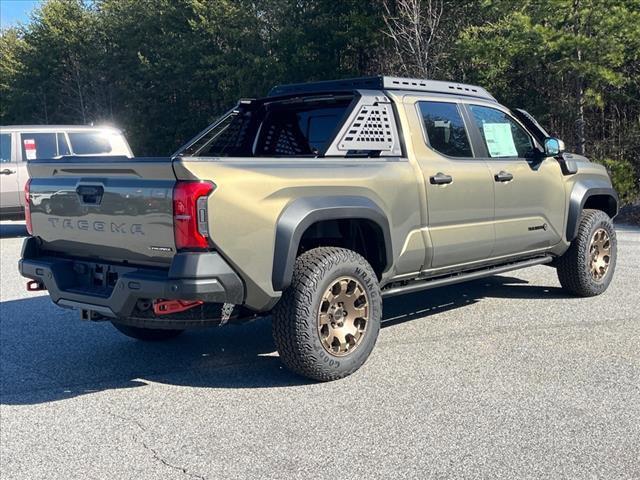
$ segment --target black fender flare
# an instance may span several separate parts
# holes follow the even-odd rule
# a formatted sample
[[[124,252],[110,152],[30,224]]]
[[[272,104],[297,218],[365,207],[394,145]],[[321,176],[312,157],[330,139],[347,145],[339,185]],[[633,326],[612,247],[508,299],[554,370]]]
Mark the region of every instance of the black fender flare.
[[[618,206],[619,202],[617,193],[613,188],[610,183],[603,179],[587,179],[577,181],[574,185],[571,192],[568,209],[566,233],[567,241],[572,241],[577,235],[578,224],[581,213],[588,199],[594,196],[602,196],[607,197],[608,201],[607,209],[606,213],[612,218],[618,213]]]
[[[386,261],[385,272],[393,263],[393,254],[389,223],[386,214],[374,201],[366,197],[358,196],[344,195],[342,196],[303,197],[289,203],[277,219],[272,278],[272,283],[275,291],[282,291],[290,285],[299,244],[303,234],[314,223],[325,220],[354,219],[364,219],[372,221],[381,229],[385,243]]]

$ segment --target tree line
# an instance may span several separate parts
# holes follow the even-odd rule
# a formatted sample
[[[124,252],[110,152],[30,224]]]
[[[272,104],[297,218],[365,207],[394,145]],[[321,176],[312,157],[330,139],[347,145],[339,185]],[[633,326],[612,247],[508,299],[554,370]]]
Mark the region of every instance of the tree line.
[[[26,24],[3,30],[0,35],[0,125],[34,123],[115,124],[124,130],[136,155],[168,155],[241,98],[263,96],[273,84],[380,74],[463,81],[482,85],[507,106],[525,108],[572,149],[608,166],[619,191],[628,202],[637,192],[640,163],[640,0],[304,0],[45,0]]]

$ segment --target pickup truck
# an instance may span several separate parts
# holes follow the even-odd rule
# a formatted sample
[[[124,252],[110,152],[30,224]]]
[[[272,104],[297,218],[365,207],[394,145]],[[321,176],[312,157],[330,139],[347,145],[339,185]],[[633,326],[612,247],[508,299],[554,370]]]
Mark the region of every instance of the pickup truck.
[[[271,312],[274,340],[283,363],[298,374],[320,381],[339,379],[357,370],[369,356],[379,335],[384,297],[430,289],[544,263],[556,269],[561,286],[573,295],[594,296],[607,290],[616,265],[616,234],[611,220],[618,212],[618,199],[605,168],[564,150],[564,143],[548,134],[529,113],[501,106],[484,88],[458,83],[382,76],[274,87],[266,98],[244,100],[168,158],[79,158],[45,159],[28,162],[31,179],[25,189],[27,226],[32,236],[26,239],[19,267],[29,290],[47,290],[56,305],[79,310],[82,320],[109,320],[122,333],[140,340],[167,340],[190,328],[245,321]]]

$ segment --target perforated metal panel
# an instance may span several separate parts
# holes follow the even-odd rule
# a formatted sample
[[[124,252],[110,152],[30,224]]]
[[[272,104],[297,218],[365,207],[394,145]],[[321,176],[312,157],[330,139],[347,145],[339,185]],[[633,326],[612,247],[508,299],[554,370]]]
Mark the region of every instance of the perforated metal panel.
[[[359,108],[356,118],[340,143],[341,149],[362,150],[373,149],[390,150],[393,145],[393,138],[391,134],[390,119],[392,115],[390,104],[379,104],[376,106],[364,105]]]
[[[482,87],[454,82],[397,77],[390,77],[386,76],[382,77],[383,89],[394,90],[403,90],[442,93],[470,96],[482,98],[493,101],[496,101],[492,95]]]
[[[347,121],[326,153],[327,156],[343,156],[347,154],[366,151],[380,152],[380,156],[396,156],[401,155],[401,151],[398,133],[391,103],[386,96],[379,94],[375,95],[363,94]]]
[[[455,82],[410,78],[381,76],[337,80],[275,86],[269,93],[269,96],[273,96],[310,93],[364,90],[395,90],[429,92],[477,97],[492,101],[496,101],[494,97],[482,87]]]
[[[304,139],[299,139],[295,133],[297,127],[289,122],[283,123],[271,124],[268,131],[265,134],[265,138],[260,153],[268,155],[289,156],[301,155],[309,153],[308,149],[304,144]]]

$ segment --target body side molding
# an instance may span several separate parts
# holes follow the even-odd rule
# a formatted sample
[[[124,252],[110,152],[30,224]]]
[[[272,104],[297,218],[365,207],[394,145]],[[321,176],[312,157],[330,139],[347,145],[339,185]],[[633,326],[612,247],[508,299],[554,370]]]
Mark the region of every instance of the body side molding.
[[[298,247],[303,234],[314,223],[325,220],[356,219],[364,219],[372,221],[382,230],[385,243],[386,259],[385,271],[393,264],[393,254],[389,223],[384,211],[374,202],[367,197],[345,195],[328,197],[302,197],[289,204],[281,214],[277,221],[272,276],[272,283],[275,291],[282,291],[290,285]]]

